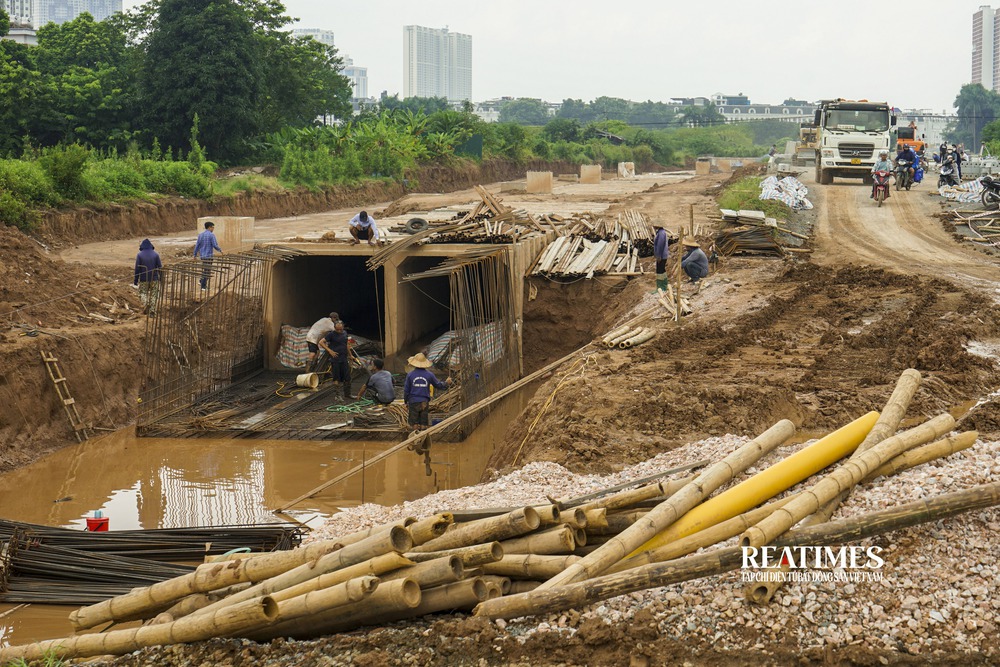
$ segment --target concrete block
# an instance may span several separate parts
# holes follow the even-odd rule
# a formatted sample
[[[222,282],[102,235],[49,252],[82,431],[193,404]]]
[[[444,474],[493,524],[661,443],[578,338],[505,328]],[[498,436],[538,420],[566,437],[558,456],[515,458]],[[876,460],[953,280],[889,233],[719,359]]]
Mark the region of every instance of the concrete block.
[[[580,181],[580,177],[576,174],[560,174],[556,176],[556,180],[560,181],[571,182],[575,183]]]
[[[718,159],[716,164],[718,171],[724,173],[728,173],[732,171],[732,165],[730,159]]]
[[[527,178],[526,192],[530,194],[551,194],[553,186],[553,176],[552,172],[540,172],[528,171]]]
[[[198,218],[197,233],[204,231],[204,223],[211,220],[215,225],[214,233],[223,252],[237,252],[252,249],[255,238],[255,217],[226,216],[209,216]]]
[[[499,186],[501,193],[524,192],[525,186],[521,181],[508,181],[506,182],[501,182]]]
[[[601,175],[602,169],[600,165],[581,165],[580,170],[580,183],[587,184],[599,184],[601,181]]]
[[[698,158],[696,162],[695,169],[696,175],[707,175],[711,173],[711,166],[712,168],[711,160],[707,158]]]
[[[618,178],[633,178],[636,174],[635,166],[633,162],[620,162],[618,165]]]

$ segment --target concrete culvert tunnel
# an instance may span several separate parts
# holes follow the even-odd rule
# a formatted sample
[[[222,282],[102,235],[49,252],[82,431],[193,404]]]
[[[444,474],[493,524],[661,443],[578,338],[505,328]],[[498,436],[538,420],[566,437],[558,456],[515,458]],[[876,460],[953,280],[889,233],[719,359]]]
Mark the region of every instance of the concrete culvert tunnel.
[[[281,324],[287,324],[299,327],[306,327],[333,311],[337,312],[353,334],[376,341],[382,341],[385,329],[384,307],[385,301],[384,272],[381,268],[372,273],[366,268],[366,256],[336,255],[307,255],[288,262],[279,262],[274,265],[271,275],[271,294],[267,333],[270,352],[267,362],[270,368],[278,368],[273,358]]]

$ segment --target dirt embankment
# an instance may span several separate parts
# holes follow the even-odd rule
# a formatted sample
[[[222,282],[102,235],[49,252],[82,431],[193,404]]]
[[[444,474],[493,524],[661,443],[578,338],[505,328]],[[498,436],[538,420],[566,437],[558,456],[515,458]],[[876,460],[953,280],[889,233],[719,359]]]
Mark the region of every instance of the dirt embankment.
[[[209,201],[171,198],[155,203],[139,203],[129,206],[110,204],[48,212],[33,233],[49,245],[56,248],[90,242],[160,235],[193,229],[193,221],[204,216],[252,216],[258,218],[279,218],[326,211],[399,198],[408,192],[446,192],[469,188],[477,184],[524,178],[526,170],[543,170],[556,172],[576,172],[576,166],[559,162],[540,162],[518,163],[500,160],[488,160],[479,165],[469,162],[450,167],[430,166],[421,168],[408,186],[396,182],[371,181],[355,186],[335,186],[313,192],[304,188],[293,191],[242,193]]]
[[[911,407],[911,414],[933,415],[976,399],[1000,384],[1000,374],[992,360],[971,352],[969,343],[991,339],[1000,324],[1000,310],[989,298],[944,281],[868,268],[821,269],[810,263],[771,264],[776,273],[765,292],[758,288],[763,282],[716,282],[698,297],[715,300],[712,310],[692,317],[679,329],[664,324],[654,341],[633,350],[598,351],[568,370],[562,370],[541,386],[525,412],[530,418],[516,420],[488,466],[499,470],[513,463],[514,452],[521,451],[518,463],[549,459],[581,472],[608,472],[621,465],[709,435],[755,435],[785,417],[808,431],[836,428],[870,410],[880,410],[902,370],[913,367],[926,378]],[[555,391],[555,396],[521,448],[534,418]],[[985,427],[995,420],[995,411],[983,410],[976,422]]]

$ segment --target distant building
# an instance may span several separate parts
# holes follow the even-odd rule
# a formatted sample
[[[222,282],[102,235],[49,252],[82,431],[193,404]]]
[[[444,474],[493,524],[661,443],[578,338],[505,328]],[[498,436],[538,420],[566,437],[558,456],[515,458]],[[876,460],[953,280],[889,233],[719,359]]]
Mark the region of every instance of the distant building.
[[[737,95],[725,95],[721,93],[716,93],[709,98],[715,105],[720,113],[730,122],[739,122],[751,120],[774,119],[799,123],[813,121],[817,105],[803,102],[796,100],[794,104],[753,104],[748,97],[741,93]]]
[[[10,24],[8,33],[3,39],[30,46],[37,46],[38,42],[36,31],[29,25]]]
[[[987,5],[982,5],[978,11],[973,14],[972,29],[972,44],[971,83],[978,83],[988,90],[996,90],[1000,81],[1000,40],[997,35],[1000,30],[1000,13]]]
[[[83,13],[90,13],[96,21],[102,21],[114,14],[122,12],[122,0],[34,0],[32,25],[37,28],[45,25],[50,22],[61,24],[74,19]]]
[[[334,37],[334,32],[330,30],[315,28],[292,28],[292,34],[296,37],[310,37],[319,42],[328,46],[335,46]]]
[[[9,18],[9,23],[13,26],[17,26],[21,27],[25,26],[30,27],[34,25],[33,20],[33,8],[34,0],[2,0],[2,6],[7,13]]]
[[[352,100],[364,100],[368,98],[368,83],[367,68],[354,65],[353,61],[350,57],[343,56],[344,66],[341,74],[350,80],[353,90]]]
[[[404,26],[404,66],[403,97],[443,97],[454,103],[471,100],[472,62],[472,36],[464,34],[451,32],[447,29],[435,29],[414,25]]]

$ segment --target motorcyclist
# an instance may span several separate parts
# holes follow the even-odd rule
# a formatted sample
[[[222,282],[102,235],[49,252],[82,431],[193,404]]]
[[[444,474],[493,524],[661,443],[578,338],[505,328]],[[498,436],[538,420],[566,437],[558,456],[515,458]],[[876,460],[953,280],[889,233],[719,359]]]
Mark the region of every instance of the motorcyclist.
[[[947,149],[941,163],[940,171],[941,177],[939,180],[951,185],[957,185],[957,180],[955,177],[957,167],[955,154],[951,149]]]
[[[888,151],[883,150],[879,152],[879,157],[873,165],[871,171],[873,175],[879,171],[892,172],[893,168],[891,163],[888,158]],[[874,198],[875,190],[875,183],[873,178],[872,190],[870,198]]]
[[[900,147],[897,153],[895,160],[897,167],[901,160],[907,161],[908,163],[907,171],[911,182],[913,181],[914,169],[918,159],[916,154],[910,145],[905,144]]]

